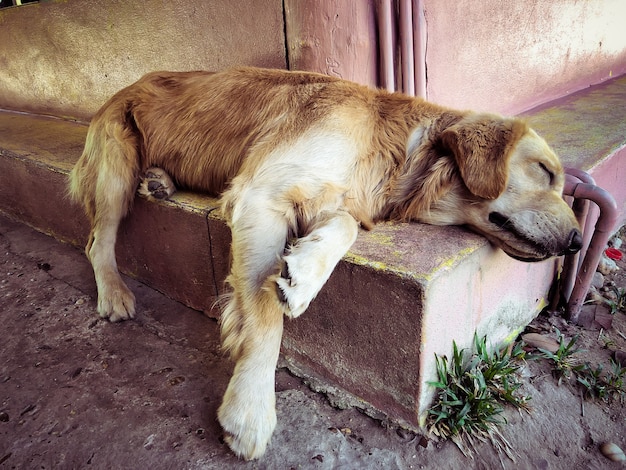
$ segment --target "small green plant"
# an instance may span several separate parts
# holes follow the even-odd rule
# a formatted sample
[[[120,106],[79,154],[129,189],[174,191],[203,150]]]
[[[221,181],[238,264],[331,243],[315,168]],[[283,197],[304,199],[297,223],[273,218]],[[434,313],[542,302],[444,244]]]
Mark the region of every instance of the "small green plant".
[[[604,399],[606,395],[606,387],[602,379],[603,365],[598,365],[595,369],[591,366],[586,364],[586,367],[580,370],[577,376],[577,382],[581,384],[584,388],[586,398],[600,398]]]
[[[453,341],[453,353],[451,363],[446,356],[435,356],[438,380],[430,383],[437,391],[435,403],[428,413],[428,425],[431,432],[442,439],[451,439],[467,457],[472,455],[471,448],[475,438],[481,441],[490,440],[498,450],[502,450],[512,459],[510,447],[497,428],[507,422],[501,415],[506,403],[520,409],[528,409],[528,398],[519,394],[520,382],[518,378],[518,370],[525,353],[520,343],[511,351],[506,350],[489,352],[486,343],[486,336],[479,340],[476,334],[474,340],[475,352],[466,359],[465,350],[460,350]]]
[[[610,288],[613,292],[615,298],[614,299],[603,297],[602,296],[600,302],[604,303],[609,309],[611,315],[615,315],[618,311],[626,314],[626,289],[612,285]],[[593,303],[594,301],[590,299],[589,303]]]
[[[610,361],[611,367],[609,371],[604,371],[604,367],[600,364],[595,367],[588,363],[580,363],[574,358],[575,354],[582,351],[574,347],[580,335],[574,336],[568,343],[557,328],[557,335],[559,343],[558,351],[554,352],[539,348],[540,354],[528,357],[532,359],[546,359],[553,362],[553,375],[557,378],[560,386],[563,379],[575,378],[577,383],[581,385],[586,398],[595,398],[604,400],[617,399],[623,402],[626,398],[626,368],[614,361]],[[605,340],[605,346],[610,345],[609,341]]]
[[[509,352],[508,348],[501,351],[488,352],[485,336],[480,342],[475,335],[476,356],[482,361],[482,373],[492,394],[501,402],[510,404],[517,408],[527,409],[527,405],[528,397],[521,396],[517,393],[522,384],[519,380],[518,376],[518,372],[520,368],[520,361],[524,359],[525,353],[523,347],[523,343],[517,343]]]
[[[604,380],[608,387],[609,395],[613,398],[618,398],[623,403],[626,396],[626,367],[622,367],[619,363],[611,359],[611,370],[607,372]]]
[[[581,350],[574,347],[580,335],[575,335],[567,344],[565,338],[560,331],[556,329],[559,346],[556,352],[552,352],[545,349],[539,348],[540,354],[536,356],[532,356],[533,359],[541,358],[553,361],[554,365],[553,374],[558,380],[559,386],[561,383],[563,378],[569,379],[571,374],[582,367],[575,359],[573,356]]]
[[[613,290],[616,296],[616,299],[610,303],[611,311],[612,315],[618,311],[621,311],[622,313],[626,313],[626,289],[624,288],[613,286]]]
[[[591,365],[587,364],[582,368],[576,372],[577,380],[583,387],[587,398],[598,398],[606,401],[610,399],[616,399],[624,403],[626,396],[626,368],[611,359],[610,364],[612,368],[603,374],[603,366],[599,365],[594,369]]]

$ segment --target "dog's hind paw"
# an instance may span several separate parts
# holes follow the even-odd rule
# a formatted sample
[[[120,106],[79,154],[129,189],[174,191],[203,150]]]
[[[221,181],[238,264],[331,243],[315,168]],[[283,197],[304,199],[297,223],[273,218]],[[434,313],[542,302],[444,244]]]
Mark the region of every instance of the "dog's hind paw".
[[[98,303],[97,310],[101,318],[108,318],[110,322],[117,322],[135,318],[135,296],[125,284],[121,283],[114,288],[104,289],[98,296]]]
[[[172,196],[176,190],[174,183],[166,172],[160,168],[152,167],[146,171],[143,179],[140,184],[138,189],[138,193],[150,199],[166,199]]]

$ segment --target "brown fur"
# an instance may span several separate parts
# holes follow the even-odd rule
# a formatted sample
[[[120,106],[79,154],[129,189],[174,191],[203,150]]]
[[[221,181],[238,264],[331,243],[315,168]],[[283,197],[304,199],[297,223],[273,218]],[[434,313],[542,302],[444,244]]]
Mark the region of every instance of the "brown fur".
[[[114,251],[119,220],[129,211],[141,176],[149,174],[140,191],[151,194],[150,186],[162,181],[161,194],[171,195],[172,185],[163,170],[181,187],[222,196],[222,208],[233,234],[231,274],[227,280],[233,290],[222,317],[223,345],[238,362],[218,414],[230,446],[239,455],[249,459],[262,455],[275,425],[273,373],[280,347],[283,315],[294,318],[303,313],[355,239],[359,225],[368,228],[380,220],[408,220],[439,224],[467,224],[517,259],[532,261],[576,250],[580,244],[576,221],[561,197],[564,179],[561,163],[545,142],[521,120],[444,108],[422,100],[371,89],[339,79],[312,73],[242,68],[220,72],[152,73],[114,95],[93,118],[83,154],[70,175],[70,195],[84,205],[92,227],[87,248],[98,286],[98,312],[114,322],[135,316],[135,298],[119,276]]]

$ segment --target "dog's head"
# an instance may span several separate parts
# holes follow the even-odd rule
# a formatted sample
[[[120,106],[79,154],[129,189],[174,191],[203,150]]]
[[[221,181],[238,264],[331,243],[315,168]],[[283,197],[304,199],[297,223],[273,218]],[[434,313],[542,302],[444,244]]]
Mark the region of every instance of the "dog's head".
[[[457,214],[460,218],[458,222],[466,224],[483,235],[513,258],[525,261],[539,261],[553,256],[574,253],[581,249],[582,241],[579,226],[571,209],[562,198],[565,178],[563,168],[558,158],[544,140],[521,120],[483,114],[470,114],[441,133],[439,146],[453,155],[461,181],[456,184],[456,189],[444,197],[441,204],[446,205],[459,198],[464,200]],[[437,202],[433,208],[434,215],[438,212]]]

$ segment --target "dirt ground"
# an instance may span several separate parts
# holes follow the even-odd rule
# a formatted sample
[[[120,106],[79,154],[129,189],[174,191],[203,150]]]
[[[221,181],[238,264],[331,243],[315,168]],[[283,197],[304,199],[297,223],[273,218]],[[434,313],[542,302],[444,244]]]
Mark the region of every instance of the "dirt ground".
[[[89,264],[80,251],[60,243],[21,224],[0,216],[0,469],[102,468],[207,469],[219,468],[282,469],[388,468],[487,469],[503,468],[542,469],[582,469],[623,468],[622,464],[609,461],[599,452],[599,445],[608,440],[626,449],[626,411],[620,402],[584,401],[576,385],[556,382],[546,361],[529,361],[524,368],[525,391],[531,398],[531,413],[508,410],[502,432],[516,453],[515,462],[498,454],[489,443],[476,446],[474,460],[465,458],[452,442],[439,443],[408,432],[389,428],[355,410],[338,410],[281,368],[276,375],[278,427],[265,457],[249,464],[236,459],[222,441],[215,415],[233,366],[220,354],[217,323],[139,283],[128,281],[138,298],[138,319],[115,325],[99,319],[95,313],[95,286]],[[555,325],[568,338],[580,333],[580,360],[607,365],[614,349],[626,350],[626,314],[616,313],[610,329],[585,329],[568,324],[558,317],[538,317],[531,329],[555,337]],[[619,286],[626,287],[626,265],[622,262],[620,271],[610,278]]]

